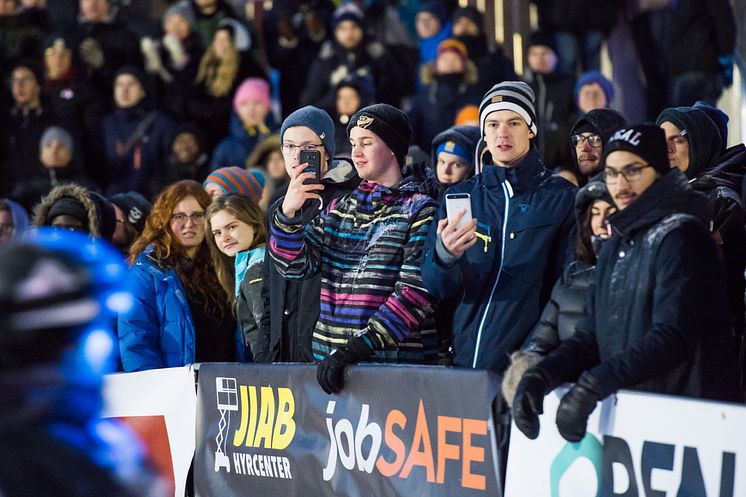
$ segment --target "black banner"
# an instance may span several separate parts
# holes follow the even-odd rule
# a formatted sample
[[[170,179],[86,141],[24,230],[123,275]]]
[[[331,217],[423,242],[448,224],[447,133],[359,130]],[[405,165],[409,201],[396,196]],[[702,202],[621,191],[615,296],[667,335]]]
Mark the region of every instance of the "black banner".
[[[487,371],[420,366],[363,365],[345,368],[345,388],[340,395],[326,395],[316,382],[315,365],[201,364],[198,382],[197,439],[194,467],[195,490],[199,497],[226,497],[281,496],[285,497],[360,496],[498,496],[498,461],[491,404],[498,391],[499,377]]]

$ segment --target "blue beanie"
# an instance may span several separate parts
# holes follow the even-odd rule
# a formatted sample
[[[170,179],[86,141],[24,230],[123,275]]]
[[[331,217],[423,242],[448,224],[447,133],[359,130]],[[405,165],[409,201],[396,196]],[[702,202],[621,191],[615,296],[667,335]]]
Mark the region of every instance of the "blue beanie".
[[[419,7],[418,12],[426,12],[430,13],[440,20],[441,25],[445,25],[449,19],[449,15],[448,10],[446,6],[442,1],[438,0],[426,0],[421,2]]]
[[[288,128],[298,126],[307,127],[316,133],[321,140],[326,150],[329,157],[333,158],[335,153],[335,128],[334,123],[328,113],[323,110],[313,106],[306,106],[295,111],[288,116],[283,122],[280,131],[280,142],[284,143],[284,133]]]
[[[612,82],[608,80],[605,76],[598,71],[588,71],[580,76],[575,86],[574,93],[574,99],[577,106],[580,91],[582,87],[591,84],[596,83],[601,87],[605,94],[608,106],[613,102],[614,96],[614,88]]]

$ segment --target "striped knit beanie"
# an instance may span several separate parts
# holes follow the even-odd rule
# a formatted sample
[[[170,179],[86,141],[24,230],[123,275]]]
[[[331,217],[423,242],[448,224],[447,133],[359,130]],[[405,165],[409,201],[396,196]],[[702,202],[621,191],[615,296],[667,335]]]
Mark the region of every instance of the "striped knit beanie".
[[[204,181],[203,186],[206,187],[210,184],[214,184],[218,186],[224,194],[231,193],[237,193],[245,195],[255,203],[258,203],[261,198],[265,184],[265,178],[263,173],[256,169],[248,171],[239,167],[225,167],[214,170]]]
[[[505,81],[494,86],[486,93],[480,105],[479,112],[480,130],[483,137],[485,120],[490,113],[502,110],[510,110],[516,113],[522,117],[535,136],[537,134],[536,115],[534,104],[535,94],[531,88],[527,83],[520,81]]]

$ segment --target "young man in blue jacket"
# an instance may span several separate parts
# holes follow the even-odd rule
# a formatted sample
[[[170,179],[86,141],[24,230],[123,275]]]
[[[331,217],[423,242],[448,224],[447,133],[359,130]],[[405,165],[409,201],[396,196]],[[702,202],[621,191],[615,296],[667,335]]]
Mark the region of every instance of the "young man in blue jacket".
[[[422,271],[424,286],[440,299],[455,298],[460,300],[453,317],[453,362],[456,366],[488,369],[501,372],[507,367],[510,353],[519,348],[538,319],[554,282],[560,275],[567,258],[570,233],[574,225],[574,200],[576,188],[566,180],[553,176],[545,167],[533,142],[537,131],[533,91],[526,83],[513,81],[496,84],[484,97],[480,106],[480,132],[487,151],[476,163],[477,175],[449,189],[446,193],[469,193],[474,218],[460,229],[456,227],[463,213],[448,221],[446,214],[446,199],[442,201],[428,238],[423,259]]]

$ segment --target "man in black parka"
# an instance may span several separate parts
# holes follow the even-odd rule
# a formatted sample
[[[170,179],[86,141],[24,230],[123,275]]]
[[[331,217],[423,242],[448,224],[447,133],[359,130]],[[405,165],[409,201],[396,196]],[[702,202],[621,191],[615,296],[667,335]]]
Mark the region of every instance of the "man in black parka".
[[[703,220],[709,218],[705,196],[692,190],[681,170],[669,168],[664,133],[653,125],[637,125],[615,132],[604,149],[605,179],[609,192],[619,211],[609,219],[614,233],[599,255],[594,286],[575,334],[524,376],[517,389],[512,410],[517,427],[530,438],[538,436],[543,397],[563,382],[576,381],[559,403],[556,420],[560,434],[570,442],[580,441],[585,434],[588,417],[600,400],[622,388],[667,394],[722,400],[737,400],[735,348],[730,330],[723,262]]]

